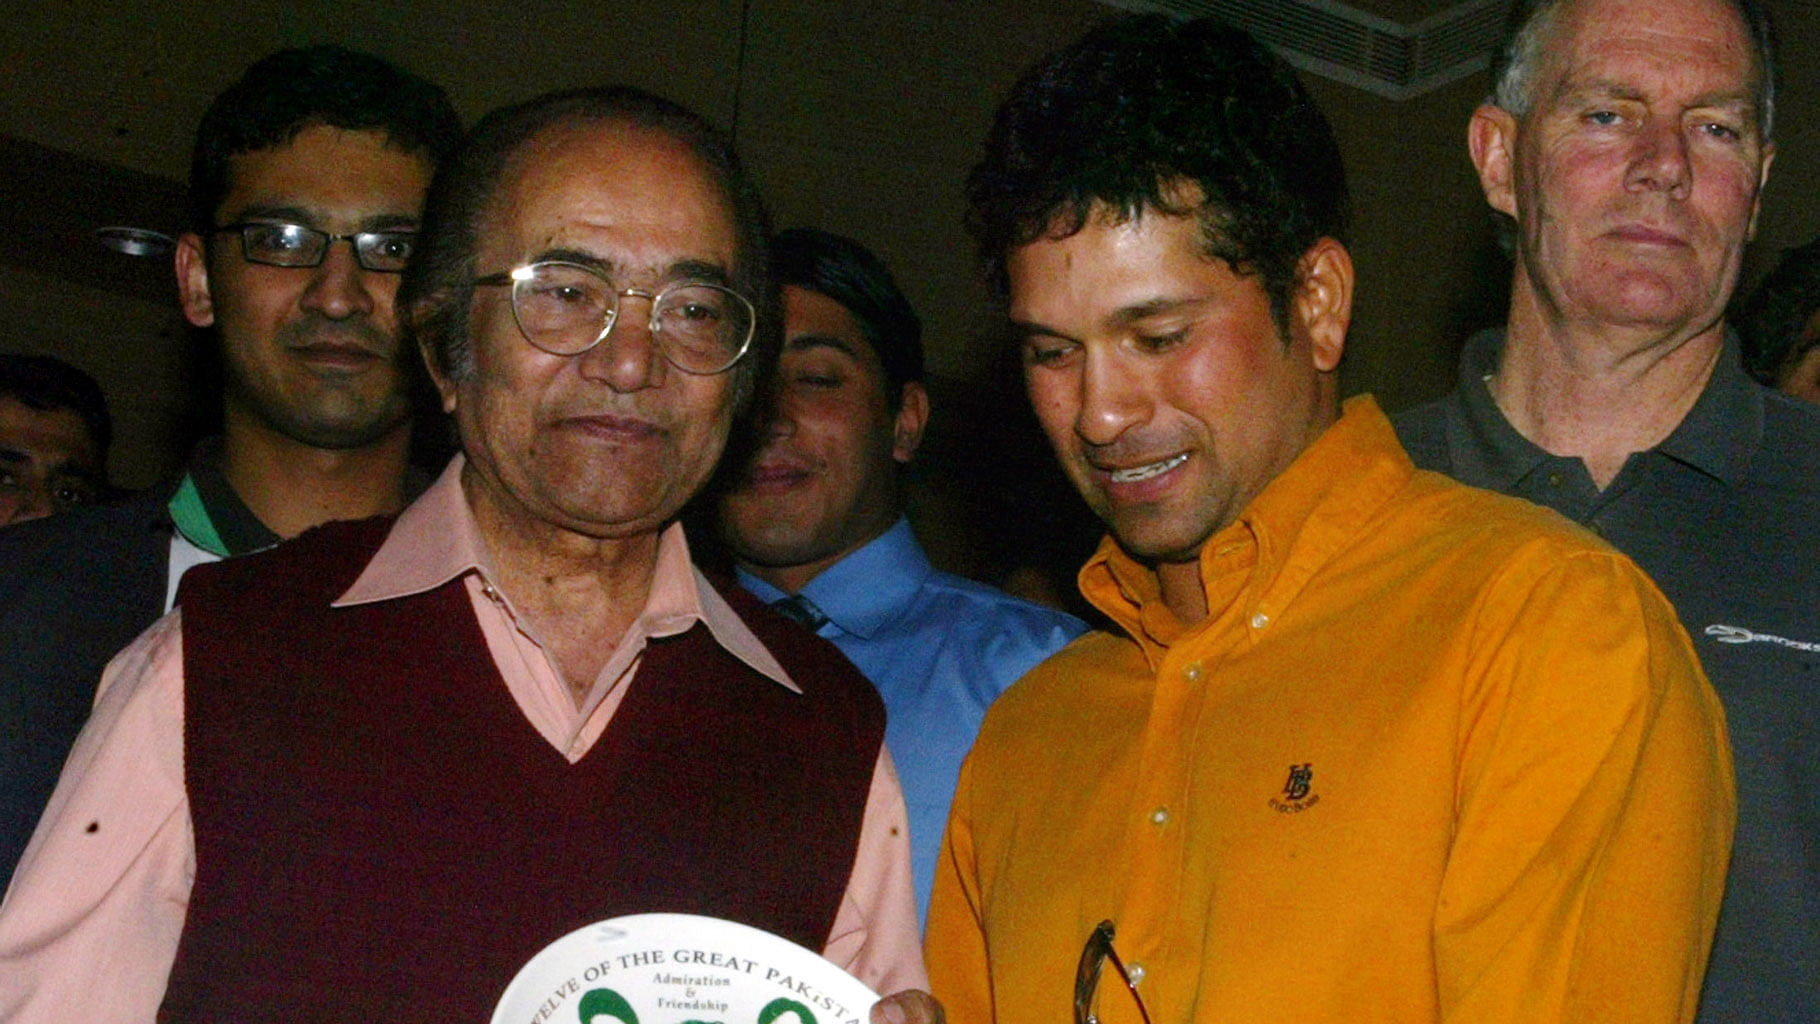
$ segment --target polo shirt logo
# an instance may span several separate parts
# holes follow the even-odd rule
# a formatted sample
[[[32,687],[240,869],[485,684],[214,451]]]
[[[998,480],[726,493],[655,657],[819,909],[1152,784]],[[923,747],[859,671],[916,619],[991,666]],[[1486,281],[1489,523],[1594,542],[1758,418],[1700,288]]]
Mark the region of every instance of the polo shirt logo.
[[[1312,794],[1312,762],[1290,765],[1287,780],[1281,792],[1282,799],[1271,798],[1268,802],[1271,807],[1280,813],[1298,813],[1314,806],[1320,799],[1319,794]]]
[[[1755,632],[1747,628],[1721,624],[1712,624],[1705,628],[1704,633],[1721,643],[1732,644],[1767,643],[1805,652],[1820,652],[1820,643],[1791,639],[1771,634]]]

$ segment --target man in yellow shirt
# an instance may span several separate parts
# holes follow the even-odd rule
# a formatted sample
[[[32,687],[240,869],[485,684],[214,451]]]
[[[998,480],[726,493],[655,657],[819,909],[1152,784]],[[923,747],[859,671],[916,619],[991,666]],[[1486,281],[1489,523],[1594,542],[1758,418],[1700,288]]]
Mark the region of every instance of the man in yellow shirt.
[[[1120,630],[1081,639],[1028,675],[991,710],[961,778],[938,872],[925,949],[934,989],[955,1022],[1182,1022],[1691,1020],[1714,926],[1735,812],[1721,711],[1670,606],[1632,562],[1550,513],[1415,470],[1369,397],[1339,405],[1337,381],[1355,277],[1345,242],[1345,184],[1331,130],[1290,71],[1244,34],[1215,24],[1135,17],[1106,25],[1028,74],[1002,109],[969,186],[974,229],[1021,343],[1028,394],[1065,470],[1112,533],[1080,574],[1082,590]]]

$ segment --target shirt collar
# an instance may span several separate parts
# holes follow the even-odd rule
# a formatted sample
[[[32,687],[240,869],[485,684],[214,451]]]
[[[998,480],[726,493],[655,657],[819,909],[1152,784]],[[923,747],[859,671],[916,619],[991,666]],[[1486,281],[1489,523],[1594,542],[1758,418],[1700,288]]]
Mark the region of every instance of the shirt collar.
[[[243,554],[273,546],[281,540],[242,501],[224,475],[221,437],[204,438],[193,450],[184,482],[191,486],[200,503],[190,507],[200,513],[203,521],[184,530],[186,535],[199,531],[204,536],[191,538],[192,542],[223,556]],[[184,517],[173,511],[173,518],[179,528],[184,529]],[[176,493],[185,493],[180,483]]]
[[[856,549],[820,573],[800,590],[834,625],[849,634],[868,639],[902,614],[932,573],[933,566],[918,543],[907,519],[901,516],[887,531]],[[738,577],[744,586],[769,604],[788,596],[785,592],[741,568]]]
[[[1737,336],[1728,327],[1719,359],[1706,386],[1678,427],[1653,450],[1731,485],[1742,477],[1764,433],[1764,395],[1743,370]],[[1497,406],[1489,391],[1489,377],[1497,368],[1505,340],[1503,329],[1483,330],[1469,339],[1461,356],[1459,382],[1460,412],[1465,418],[1464,430],[1450,430],[1447,442],[1452,466],[1461,478],[1479,481],[1492,490],[1509,491],[1552,456],[1515,429]]]
[[[1504,330],[1492,329],[1476,333],[1467,341],[1460,358],[1458,388],[1461,401],[1459,411],[1466,419],[1466,429],[1448,432],[1449,459],[1459,478],[1475,481],[1492,490],[1509,491],[1551,456],[1512,427],[1489,393],[1489,380],[1496,370],[1504,342]]]
[[[1208,620],[1185,628],[1161,609],[1161,592],[1153,569],[1134,560],[1109,536],[1079,574],[1082,594],[1135,638],[1154,664],[1179,635],[1199,631],[1234,609],[1247,617],[1274,618],[1295,599],[1314,574],[1351,545],[1373,517],[1412,477],[1415,469],[1397,441],[1391,425],[1370,396],[1359,396],[1345,402],[1342,416],[1272,482],[1227,526],[1205,541],[1198,556],[1202,580],[1210,597]]]
[[[501,596],[509,611],[511,597],[498,587],[486,544],[460,485],[465,458],[458,454],[430,487],[399,515],[390,532],[360,576],[332,605],[342,607],[385,601],[423,593],[470,573]],[[694,566],[681,524],[671,523],[661,533],[648,601],[629,633],[655,637],[678,635],[700,621],[719,645],[760,674],[799,694],[800,688],[707,579]]]
[[[1686,416],[1656,450],[1730,485],[1739,484],[1748,469],[1750,458],[1759,447],[1765,429],[1764,390],[1743,370],[1739,338],[1727,327],[1723,348],[1709,381]]]

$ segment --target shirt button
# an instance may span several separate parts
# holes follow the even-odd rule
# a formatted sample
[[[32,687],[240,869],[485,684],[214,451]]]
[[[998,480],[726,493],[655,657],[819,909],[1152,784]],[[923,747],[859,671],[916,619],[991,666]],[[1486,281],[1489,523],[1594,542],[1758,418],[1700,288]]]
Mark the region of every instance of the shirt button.
[[[1160,826],[1166,824],[1169,819],[1169,810],[1165,807],[1158,807],[1150,814],[1150,819],[1153,824]]]
[[[1557,488],[1562,486],[1564,479],[1561,473],[1557,472],[1553,472],[1548,475],[1547,481],[1550,487]]]
[[[1183,675],[1186,680],[1191,683],[1197,683],[1201,681],[1203,677],[1203,668],[1202,663],[1197,661],[1186,666],[1183,671]]]
[[[1268,615],[1262,612],[1258,612],[1253,615],[1250,620],[1250,624],[1253,629],[1261,629],[1268,625],[1270,620]]]
[[[1132,962],[1127,969],[1127,974],[1132,985],[1135,986],[1141,983],[1147,974],[1147,968],[1140,962]]]

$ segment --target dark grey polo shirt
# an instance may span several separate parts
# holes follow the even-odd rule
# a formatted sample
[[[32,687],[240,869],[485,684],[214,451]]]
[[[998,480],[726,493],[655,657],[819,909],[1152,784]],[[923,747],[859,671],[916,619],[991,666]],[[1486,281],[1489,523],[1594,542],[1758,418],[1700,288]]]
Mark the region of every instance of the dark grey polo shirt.
[[[1702,1022],[1820,1022],[1820,409],[1785,397],[1754,383],[1742,370],[1735,340],[1729,337],[1714,376],[1681,424],[1657,448],[1632,455],[1609,486],[1600,492],[1579,458],[1552,456],[1519,434],[1494,404],[1486,382],[1502,347],[1502,332],[1486,332],[1468,341],[1455,393],[1395,418],[1398,433],[1416,465],[1554,508],[1598,533],[1643,566],[1674,604],[1725,707],[1738,780],[1739,819],[1724,904],[1701,1004]]]

